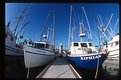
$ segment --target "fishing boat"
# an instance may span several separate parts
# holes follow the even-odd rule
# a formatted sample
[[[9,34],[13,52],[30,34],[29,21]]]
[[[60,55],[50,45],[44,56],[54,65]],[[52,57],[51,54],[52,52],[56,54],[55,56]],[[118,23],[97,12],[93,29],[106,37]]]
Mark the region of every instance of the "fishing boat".
[[[31,46],[29,45],[24,45],[24,60],[26,68],[30,68],[44,65],[51,61],[55,56],[54,49],[52,44],[46,41],[35,41],[36,42],[33,42]],[[45,40],[47,39],[47,36],[45,35],[43,35],[43,38],[45,38]]]
[[[13,21],[9,21],[7,25],[5,27],[5,61],[6,67],[5,65],[6,71],[6,77],[12,77],[14,76],[15,78],[15,75],[18,71],[18,73],[21,72],[25,71],[24,60],[24,56],[23,45],[21,41],[23,39],[23,35],[21,35],[21,33],[24,28],[29,23],[23,23],[25,24],[21,26],[21,29],[20,26],[19,22],[22,21],[23,16],[22,16],[24,13],[23,14],[16,18],[17,19],[15,24],[15,26],[13,30],[12,29],[11,22]],[[18,30],[18,26],[20,29],[21,30]],[[17,75],[20,76],[20,75],[21,74]],[[14,72],[11,72],[12,71]]]
[[[25,9],[27,10],[22,10],[24,11],[20,14],[22,15],[17,16],[16,19],[14,29],[12,30],[10,25],[11,23],[11,21],[9,21],[7,25],[5,27],[5,54],[11,56],[23,56],[23,46],[21,41],[20,42],[19,40],[17,44],[17,38],[18,39],[22,40],[21,39],[23,38],[23,35],[20,35],[20,34],[22,31],[27,25],[28,23],[29,25],[29,22],[25,23],[24,22],[22,23],[19,22],[23,21],[23,17],[24,19],[27,14],[30,8],[29,6],[28,8]],[[21,28],[20,27],[20,24],[22,24],[24,25],[21,25]],[[19,35],[21,37],[19,38],[18,35]],[[21,29],[18,29],[18,27],[20,28]]]
[[[55,22],[54,21],[55,21],[55,17],[54,17],[53,18],[53,25],[50,27],[43,27],[40,41],[36,41],[28,40],[24,46],[24,62],[27,69],[32,68],[45,65],[46,64],[53,60],[55,56],[54,49],[54,42],[55,44],[54,39],[55,41],[54,36],[54,27],[53,27]],[[31,43],[33,44],[29,44],[29,45],[27,43]],[[53,17],[54,15],[54,14],[53,12]]]
[[[80,68],[89,69],[96,69],[98,67],[102,66],[102,64],[106,58],[107,55],[106,52],[98,52],[95,47],[93,42],[91,41],[81,41],[83,40],[79,41],[74,41],[72,38],[72,41],[69,40],[68,44],[69,46],[69,54],[67,54],[67,58],[68,57],[70,61],[74,62],[75,65]],[[81,29],[84,27],[82,21],[80,24],[80,32],[79,37],[81,37],[81,39],[87,36],[85,35],[87,34],[82,33],[83,30]],[[70,22],[69,30],[72,30],[70,26],[71,26],[71,24]],[[69,34],[71,34],[70,32],[74,33],[72,32],[74,31],[70,31]],[[90,27],[88,30],[91,31]],[[72,11],[72,6],[71,8],[71,13]],[[89,25],[88,25],[89,27],[91,26]],[[72,43],[70,44],[69,44],[70,42]],[[70,39],[70,37],[68,38]],[[83,9],[84,11],[84,8]],[[85,14],[85,11],[84,12]],[[71,20],[70,21],[71,23]]]
[[[70,53],[68,56],[70,60],[71,60],[75,63],[77,67],[91,69],[95,69],[97,66],[98,63],[98,66],[101,66],[104,61],[106,58],[106,57],[105,53],[101,52],[103,53],[98,53],[94,46],[92,42],[72,42],[71,46]]]
[[[8,56],[23,56],[23,52],[22,47],[17,47],[16,40],[17,37],[11,32],[10,27],[6,26],[5,29],[5,55]],[[19,46],[21,46],[20,44]]]
[[[98,17],[97,15],[97,17],[99,25],[98,28],[101,32],[100,39],[105,40],[102,42],[104,42],[103,44],[103,48],[106,49],[107,48],[108,55],[106,59],[103,64],[103,69],[107,74],[111,75],[115,75],[116,76],[118,74],[119,70],[119,33],[116,32],[119,32],[115,30],[117,29],[117,30],[119,29],[115,27],[118,27],[119,18],[116,18],[118,19],[113,22],[117,21],[116,22],[114,25],[114,27],[112,27],[108,24],[111,24],[112,16],[113,18],[113,13],[112,13],[107,24],[106,25],[105,27],[104,24],[102,21],[101,16]]]
[[[114,60],[115,60],[117,64],[118,63],[119,65],[119,34],[115,36],[108,42],[108,49],[109,55],[108,53],[107,59],[111,60],[109,59]],[[118,66],[117,65],[117,67],[118,67]]]
[[[119,35],[120,34],[116,35],[112,38],[110,39],[112,40],[108,41],[108,53],[109,53],[105,61],[104,60],[103,69],[105,70],[107,70],[105,71],[109,73],[108,74],[116,76],[117,74],[118,76],[119,70]]]

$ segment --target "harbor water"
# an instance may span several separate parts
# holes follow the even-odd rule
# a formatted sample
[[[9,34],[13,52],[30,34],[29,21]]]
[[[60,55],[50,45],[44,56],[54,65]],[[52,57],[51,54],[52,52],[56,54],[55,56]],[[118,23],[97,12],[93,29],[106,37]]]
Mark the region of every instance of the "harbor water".
[[[25,67],[24,62],[24,58],[23,56],[19,57],[15,56],[17,57],[13,56],[6,56],[5,60],[6,58],[6,73],[5,71],[6,75],[6,78],[27,78],[27,69]],[[96,70],[92,70],[82,69],[75,66],[74,63],[69,61],[73,66],[75,69],[80,75],[84,80],[92,80],[92,79],[94,80],[95,78],[95,74]],[[107,71],[101,67],[99,67],[97,78],[96,80],[119,80],[119,76],[118,78],[119,75],[115,76],[109,75],[109,73],[107,73]],[[34,68],[32,68],[30,69],[29,78],[34,78],[41,72],[43,71],[41,70],[45,70],[44,69],[49,63],[43,66],[41,66]]]
[[[6,61],[5,70],[5,77],[8,78],[27,78],[27,75],[28,69],[26,69],[24,63],[24,57],[23,56],[19,57],[21,56],[17,57],[19,56],[6,56],[5,61]],[[30,70],[29,74],[29,78],[35,78],[46,66],[50,63],[45,64],[45,65],[34,68],[29,69]]]

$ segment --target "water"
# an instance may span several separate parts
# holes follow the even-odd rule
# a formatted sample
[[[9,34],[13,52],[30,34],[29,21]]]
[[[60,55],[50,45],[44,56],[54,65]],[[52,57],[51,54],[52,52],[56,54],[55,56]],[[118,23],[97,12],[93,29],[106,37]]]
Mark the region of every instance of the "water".
[[[98,70],[97,78],[95,79],[96,69],[90,69],[92,70],[86,69],[82,68],[84,69],[76,67],[74,63],[69,61],[72,65],[82,78],[82,79],[86,80],[119,80],[119,74],[115,75],[115,76],[110,74],[109,72],[109,71],[106,71],[105,68],[104,70],[102,66],[99,67]],[[113,71],[110,71],[111,73],[115,73],[113,72],[115,71],[111,72]],[[67,60],[68,60],[68,59],[67,58]]]
[[[6,56],[5,60],[6,62],[5,70],[5,74],[6,78],[27,78],[27,70],[29,70],[25,68],[24,61],[24,56],[18,56],[20,57],[16,56]],[[29,78],[35,78],[46,66],[50,63],[46,64],[45,65],[34,68],[31,68],[30,71]]]
[[[5,65],[6,69],[6,73],[5,71],[6,75],[5,74],[6,78],[26,78],[27,76],[27,70],[24,65],[24,58],[23,56],[19,57],[15,56],[6,56],[5,60],[6,58],[6,67]],[[95,71],[97,70],[90,70],[78,68],[74,65],[75,64],[71,62],[71,63],[76,70],[81,76],[84,80],[94,80],[95,78]],[[119,73],[117,76],[113,76],[109,74],[110,73],[105,70],[101,68],[103,67],[99,67],[99,71],[97,77],[97,79],[95,80],[119,80]],[[40,66],[35,68],[31,68],[30,71],[29,79],[30,78],[34,78],[46,67],[49,63],[43,66]]]

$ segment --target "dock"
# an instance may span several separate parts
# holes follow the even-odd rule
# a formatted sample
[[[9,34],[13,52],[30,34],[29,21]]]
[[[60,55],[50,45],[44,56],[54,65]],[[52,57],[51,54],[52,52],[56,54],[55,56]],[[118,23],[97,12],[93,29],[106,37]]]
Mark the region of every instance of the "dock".
[[[61,57],[59,57],[57,58],[44,69],[36,78],[82,78],[80,76],[68,61]]]

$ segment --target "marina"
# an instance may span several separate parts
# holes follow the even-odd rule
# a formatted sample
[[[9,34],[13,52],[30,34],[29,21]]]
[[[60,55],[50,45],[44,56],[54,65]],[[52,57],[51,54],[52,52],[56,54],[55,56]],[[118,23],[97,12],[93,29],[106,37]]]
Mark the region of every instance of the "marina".
[[[64,3],[58,4],[53,4],[55,3],[50,4],[42,3],[34,4],[36,3],[11,3],[13,4],[6,3],[6,9],[5,42],[5,73],[6,79],[11,78],[23,78],[30,79],[28,78],[40,79],[44,79],[48,78],[53,79],[73,79],[96,80],[119,80],[119,57],[120,53],[119,48],[120,44],[119,35],[120,37],[119,30],[119,14],[118,5],[114,4],[80,4],[72,3],[74,4],[69,3],[65,5]],[[10,15],[10,11],[14,5],[14,9],[15,8],[14,12]],[[107,13],[105,7],[110,10]]]

